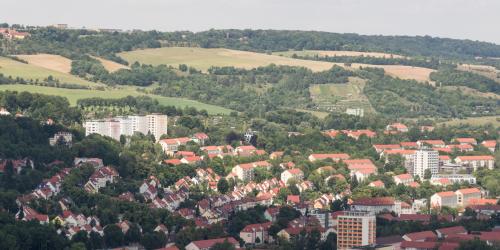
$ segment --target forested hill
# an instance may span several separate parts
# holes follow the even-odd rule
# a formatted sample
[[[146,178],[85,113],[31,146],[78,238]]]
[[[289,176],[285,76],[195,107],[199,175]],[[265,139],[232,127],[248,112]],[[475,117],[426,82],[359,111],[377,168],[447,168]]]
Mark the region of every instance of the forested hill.
[[[202,47],[225,47],[243,50],[278,51],[282,51],[291,49],[296,50],[305,50],[309,49],[322,50],[337,50],[370,51],[387,52],[412,56],[426,56],[455,58],[478,57],[500,57],[500,46],[492,43],[425,36],[391,36],[346,34],[311,31],[291,31],[269,30],[211,30],[194,34],[198,41]]]
[[[39,28],[34,30],[27,30],[33,35],[29,38],[6,46],[1,46],[4,53],[16,54],[41,52],[59,54],[67,56],[84,52],[104,56],[119,61],[115,53],[141,48],[153,48],[163,46],[196,46],[208,48],[227,48],[261,52],[312,49],[321,50],[341,50],[387,52],[397,54],[441,58],[454,58],[471,59],[475,57],[500,57],[500,46],[492,43],[444,38],[399,36],[375,36],[308,31],[256,30],[211,30],[197,33],[189,32],[173,32],[137,31],[129,33],[112,33],[83,30],[60,30],[52,28]]]

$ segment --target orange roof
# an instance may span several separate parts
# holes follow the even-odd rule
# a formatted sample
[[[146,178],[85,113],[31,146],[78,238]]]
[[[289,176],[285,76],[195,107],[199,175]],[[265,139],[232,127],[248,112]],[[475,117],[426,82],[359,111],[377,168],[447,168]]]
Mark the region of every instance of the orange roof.
[[[460,143],[469,143],[476,144],[477,142],[475,138],[457,138],[454,140]]]
[[[402,142],[399,144],[403,147],[417,147],[417,143],[415,142]]]
[[[489,148],[496,147],[497,142],[494,140],[485,140],[487,141],[483,141],[482,143],[485,147]]]
[[[451,160],[450,156],[448,155],[440,155],[439,158],[441,160]]]
[[[381,206],[394,205],[395,201],[393,197],[375,197],[373,198],[361,198],[353,201],[352,204],[352,205],[356,205],[375,206]]]
[[[481,191],[477,188],[468,188],[464,189],[460,189],[456,191],[459,192],[463,194],[467,194],[480,193]]]
[[[376,181],[374,181],[370,183],[371,186],[378,187],[384,187],[385,185],[382,181],[378,180]]]
[[[343,161],[348,165],[374,165],[372,161],[369,159],[348,159]]]
[[[322,132],[323,134],[332,138],[337,136],[340,132],[341,131],[335,130],[327,130],[329,131],[324,131]]]
[[[407,155],[414,154],[416,150],[408,150],[398,149],[394,149],[392,150],[388,150],[383,153],[388,155],[392,154],[396,154]]]
[[[498,200],[497,199],[493,199],[477,198],[472,198],[468,200],[468,205],[485,205],[489,204],[493,205],[497,204]]]
[[[407,180],[412,179],[412,176],[410,174],[406,173],[407,174],[402,174],[394,176],[394,178],[397,178],[401,180]]]
[[[375,144],[372,146],[376,149],[399,149],[402,147],[398,144]]]
[[[458,159],[462,161],[469,161],[486,160],[494,160],[494,157],[490,155],[482,155],[478,156],[457,156],[457,160]]]
[[[435,193],[438,195],[442,197],[446,197],[455,196],[456,194],[454,192],[450,191],[444,191],[446,192],[441,192]]]
[[[292,168],[294,169],[285,170],[287,171],[291,174],[294,175],[303,174],[302,170],[298,168]]]

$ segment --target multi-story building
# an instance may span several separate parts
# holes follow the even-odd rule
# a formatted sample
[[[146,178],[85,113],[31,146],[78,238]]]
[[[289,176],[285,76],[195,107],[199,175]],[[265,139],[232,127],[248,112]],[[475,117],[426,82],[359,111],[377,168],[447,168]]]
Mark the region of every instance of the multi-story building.
[[[484,168],[493,169],[494,167],[494,157],[490,155],[477,155],[473,156],[457,156],[454,161],[458,164],[463,165],[467,165],[471,166],[474,170],[475,171],[479,168]]]
[[[350,249],[355,247],[366,246],[370,246],[375,244],[376,232],[376,218],[374,214],[369,212],[361,211],[345,211],[342,215],[337,216],[337,249]]]
[[[120,137],[122,135],[130,136],[137,132],[145,134],[151,133],[155,138],[158,141],[162,135],[167,134],[168,120],[167,115],[155,114],[143,116],[133,116],[123,117],[123,116],[107,119],[86,121],[84,125],[87,136],[94,133],[110,137],[118,141]]]
[[[49,138],[49,144],[52,146],[54,146],[60,143],[60,144],[68,146],[71,146],[73,138],[73,137],[72,133],[68,132],[58,132],[51,138]]]
[[[426,170],[430,170],[432,175],[438,174],[439,168],[439,154],[437,151],[426,148],[421,148],[415,152],[413,159],[413,169],[409,169],[409,172],[413,174],[414,176],[418,176],[422,179],[424,176]]]
[[[457,206],[457,196],[455,192],[449,191],[445,191],[447,192],[440,192],[435,194],[431,196],[431,207],[435,208],[439,208],[444,206],[451,207],[453,208]]]

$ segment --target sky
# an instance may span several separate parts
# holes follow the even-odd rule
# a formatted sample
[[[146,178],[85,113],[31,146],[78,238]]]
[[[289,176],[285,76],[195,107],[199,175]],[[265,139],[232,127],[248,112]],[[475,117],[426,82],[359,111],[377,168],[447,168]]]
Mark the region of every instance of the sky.
[[[355,33],[371,35],[424,35],[484,41],[500,44],[500,0],[0,0],[0,22],[42,26],[63,23],[73,27],[135,29],[169,31],[187,30],[194,31],[229,28],[316,30],[343,33]]]

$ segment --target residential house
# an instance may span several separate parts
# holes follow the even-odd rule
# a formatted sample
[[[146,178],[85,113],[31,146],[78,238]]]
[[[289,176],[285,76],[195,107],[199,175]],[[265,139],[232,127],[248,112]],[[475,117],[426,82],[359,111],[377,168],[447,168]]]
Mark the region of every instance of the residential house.
[[[99,189],[104,187],[109,183],[114,183],[115,181],[119,176],[118,172],[113,168],[109,166],[107,166],[96,170],[91,176],[88,181],[85,185],[85,190],[88,192],[93,193],[97,193]]]
[[[402,149],[400,148],[402,147],[398,144],[374,144],[373,146],[377,153],[379,154],[386,150]]]
[[[289,180],[292,179],[297,180],[295,181],[300,182],[302,181],[304,177],[304,173],[299,168],[296,168],[292,169],[288,169],[281,173],[281,181],[282,181],[286,184],[288,184]]]
[[[410,174],[401,174],[393,177],[393,179],[396,185],[397,185],[401,184],[406,185],[414,181],[413,176]]]
[[[466,165],[470,165],[474,170],[475,171],[479,168],[484,168],[493,169],[494,167],[494,157],[490,155],[479,155],[475,156],[458,156],[454,159],[457,164]]]
[[[354,200],[351,204],[351,210],[362,211],[368,211],[377,214],[381,212],[394,212],[397,214],[401,214],[401,202],[396,200],[392,197],[375,197],[373,198],[362,198]]]
[[[246,243],[244,244],[253,244],[258,245],[271,242],[272,237],[269,236],[269,229],[272,224],[272,222],[265,222],[267,223],[252,224],[245,226],[242,230],[239,235],[241,239]]]
[[[374,181],[370,183],[369,184],[370,187],[379,188],[385,188],[385,186],[384,182],[380,181],[382,180],[377,180],[375,181]]]
[[[489,149],[490,152],[494,153],[496,148],[497,142],[494,140],[486,140],[482,142],[481,145]]]
[[[206,141],[207,143],[209,139],[209,136],[207,134],[203,133],[199,132],[201,133],[196,133],[192,136],[191,140],[202,146],[205,145]]]
[[[165,154],[169,155],[173,155],[178,151],[180,146],[185,145],[189,142],[193,140],[192,139],[187,137],[183,137],[179,138],[175,138],[163,139],[159,141],[159,143],[161,146]]]
[[[446,237],[457,235],[467,235],[468,231],[462,226],[453,226],[455,227],[451,227],[436,229],[437,237],[441,239],[448,238]]]
[[[471,145],[477,145],[477,142],[475,138],[457,138],[453,139],[453,141],[458,143],[462,145],[466,144]]]
[[[446,146],[445,142],[442,140],[418,140],[417,143],[418,147],[428,146],[432,148],[442,148]]]
[[[457,197],[456,193],[451,191],[447,191],[443,192],[439,192],[431,196],[431,207],[438,208],[445,206],[453,208],[454,208],[458,205]]]
[[[401,132],[403,133],[408,132],[408,127],[405,125],[401,123],[394,123],[386,126],[386,131],[394,131]]]
[[[460,189],[454,192],[457,196],[457,205],[463,207],[465,207],[469,205],[469,201],[472,199],[476,199],[481,198],[481,191],[477,188],[468,188],[464,189]]]

